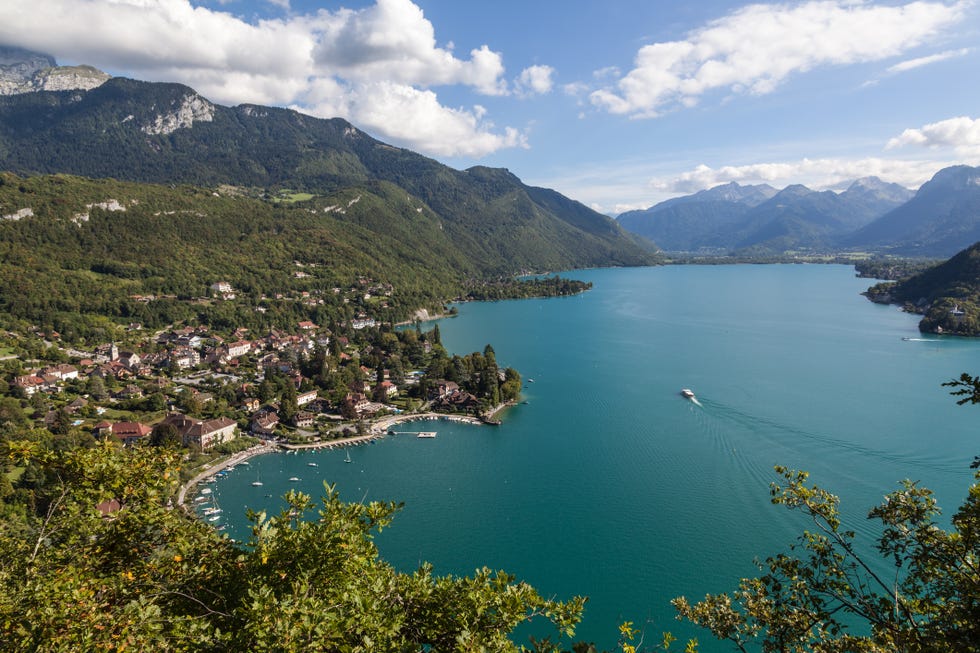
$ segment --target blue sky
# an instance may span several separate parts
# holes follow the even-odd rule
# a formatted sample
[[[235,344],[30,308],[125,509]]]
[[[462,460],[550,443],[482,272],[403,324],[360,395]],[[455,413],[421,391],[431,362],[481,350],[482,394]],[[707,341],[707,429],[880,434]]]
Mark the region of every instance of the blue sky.
[[[478,164],[508,168],[529,184],[550,187],[610,215],[730,181],[840,189],[850,180],[871,174],[915,189],[941,168],[955,163],[980,164],[980,7],[975,0],[817,0],[755,4],[725,1],[588,0],[471,2],[450,0],[6,0],[0,6],[0,43],[46,52],[63,64],[89,63],[114,75],[185,83],[219,104],[255,103],[290,107],[320,117],[342,116],[377,138],[421,152],[459,169]]]

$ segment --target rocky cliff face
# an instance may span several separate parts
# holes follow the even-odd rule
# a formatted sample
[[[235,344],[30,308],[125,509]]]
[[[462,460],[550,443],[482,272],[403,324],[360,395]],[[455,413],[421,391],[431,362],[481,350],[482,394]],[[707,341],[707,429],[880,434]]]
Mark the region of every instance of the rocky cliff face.
[[[170,107],[171,110],[165,113],[158,114],[152,123],[142,125],[141,130],[145,133],[155,135],[172,133],[178,129],[192,127],[195,121],[209,122],[213,120],[215,109],[212,104],[202,97],[196,94],[188,94],[183,97],[179,104]]]
[[[0,46],[0,95],[10,95],[44,91],[87,90],[97,87],[109,79],[110,75],[90,66],[57,66],[55,60],[50,56],[21,49]]]
[[[110,75],[90,66],[70,66],[49,68],[38,72],[32,81],[29,88],[22,92],[41,91],[88,90],[99,86],[109,79]]]

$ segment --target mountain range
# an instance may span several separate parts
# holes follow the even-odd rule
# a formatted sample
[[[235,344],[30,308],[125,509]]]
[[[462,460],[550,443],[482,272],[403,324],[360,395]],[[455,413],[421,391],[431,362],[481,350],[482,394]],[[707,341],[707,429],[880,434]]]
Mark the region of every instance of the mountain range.
[[[911,254],[930,257],[949,257],[980,240],[980,167],[954,166],[939,171],[933,178],[922,186],[910,200],[860,229],[841,242],[846,247],[874,247],[881,251],[905,255]]]
[[[690,195],[665,201],[645,210],[622,213],[617,219],[624,228],[654,241],[666,251],[705,254],[778,254],[797,251],[842,252],[867,251],[883,254],[920,257],[948,257],[980,240],[980,168],[955,166],[941,170],[916,192],[871,176],[856,180],[844,192],[816,191],[796,184],[779,191],[767,185],[741,186],[734,182]]]
[[[67,173],[81,176],[163,184],[185,183],[208,187],[229,186],[275,193],[284,188],[322,198],[349,190],[372,190],[379,184],[389,184],[379,195],[386,208],[376,215],[396,215],[410,205],[433,214],[445,239],[466,261],[461,274],[481,276],[521,271],[599,266],[642,265],[656,262],[653,245],[623,230],[616,221],[552,190],[527,186],[507,170],[479,167],[459,171],[419,154],[378,141],[343,119],[318,119],[292,110],[251,105],[225,107],[212,103],[187,86],[107,77],[94,86],[53,91],[36,89],[36,79],[52,72],[50,57],[6,49],[0,59],[9,85],[19,80],[21,91],[0,96],[0,169],[23,175]],[[385,235],[394,227],[389,221],[364,216],[360,225]],[[390,202],[391,185],[418,202]],[[1,207],[4,213],[25,207]]]
[[[627,212],[617,217],[624,228],[654,241],[666,251],[706,254],[751,253],[774,254],[803,250],[834,250],[843,247],[848,238],[911,200],[915,193],[899,185],[886,183],[874,176],[855,180],[844,192],[815,191],[801,185],[792,185],[780,190],[767,185],[743,186],[733,182],[690,195],[665,201],[645,210]],[[850,246],[881,247],[869,238],[864,240],[848,242]]]
[[[961,166],[944,169],[916,192],[871,176],[854,181],[844,192],[816,191],[797,184],[780,190],[767,185],[742,186],[734,182],[610,218],[552,190],[527,186],[507,170],[479,166],[459,171],[419,154],[378,141],[345,120],[315,118],[292,110],[251,105],[225,107],[213,103],[185,85],[114,78],[87,66],[59,67],[50,56],[0,47],[0,169],[23,175],[68,173],[80,176],[165,184],[186,183],[209,187],[225,185],[275,193],[285,188],[321,197],[382,182],[395,185],[435,214],[448,241],[464,256],[468,275],[508,274],[516,271],[616,265],[639,265],[657,262],[656,247],[670,253],[768,255],[806,252],[835,253],[860,251],[904,256],[949,257],[980,239],[980,169]],[[371,228],[382,233],[391,225],[373,219]]]

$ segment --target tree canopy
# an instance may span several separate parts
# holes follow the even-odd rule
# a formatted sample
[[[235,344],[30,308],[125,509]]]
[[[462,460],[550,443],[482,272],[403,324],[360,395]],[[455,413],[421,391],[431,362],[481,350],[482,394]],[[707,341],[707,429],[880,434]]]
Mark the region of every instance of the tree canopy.
[[[937,521],[939,510],[931,492],[907,480],[868,515],[882,524],[875,548],[884,560],[874,560],[856,545],[854,532],[845,528],[840,518],[838,497],[817,486],[807,484],[807,473],[778,467],[785,483],[772,485],[772,503],[802,512],[812,520],[815,529],[804,531],[790,553],[769,557],[761,565],[762,576],[741,580],[738,589],[729,594],[709,595],[696,604],[681,596],[673,602],[680,616],[711,631],[717,638],[730,641],[739,651],[758,650],[769,652],[838,651],[978,651],[980,645],[980,484],[971,486],[967,499],[952,518],[952,530],[946,531]]]
[[[585,601],[579,597],[563,602],[544,598],[530,586],[505,573],[482,568],[469,577],[436,576],[428,563],[412,573],[400,573],[379,558],[371,534],[387,526],[399,507],[393,503],[345,504],[329,486],[318,506],[307,494],[288,493],[288,507],[278,515],[252,514],[252,539],[243,545],[232,541],[170,504],[178,479],[176,454],[160,448],[119,449],[109,444],[61,452],[42,449],[32,442],[10,442],[6,455],[20,464],[35,463],[55,479],[38,498],[37,512],[20,523],[8,519],[0,535],[0,629],[5,650],[36,651],[88,650],[289,651],[518,651],[508,636],[518,624],[537,617],[552,622],[560,635],[572,635]]]

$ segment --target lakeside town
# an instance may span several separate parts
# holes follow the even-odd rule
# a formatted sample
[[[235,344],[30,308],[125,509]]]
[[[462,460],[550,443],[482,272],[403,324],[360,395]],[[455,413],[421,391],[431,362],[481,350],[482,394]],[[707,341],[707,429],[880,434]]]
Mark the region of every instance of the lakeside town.
[[[273,329],[257,334],[243,327],[221,332],[204,325],[178,325],[148,333],[135,323],[127,328],[125,342],[105,342],[89,349],[62,343],[58,333],[33,330],[26,335],[5,331],[0,356],[4,383],[0,385],[4,427],[29,427],[35,438],[86,446],[108,439],[124,447],[156,446],[184,450],[183,481],[231,456],[271,447],[331,446],[384,432],[399,421],[427,416],[449,415],[478,422],[494,423],[495,412],[518,397],[522,383],[517,370],[498,368],[492,346],[465,356],[450,356],[442,346],[438,326],[423,332],[421,322],[395,327],[363,313],[333,329],[306,320],[297,322],[291,331]],[[210,287],[218,301],[234,301],[236,291],[228,282],[216,282]],[[368,291],[391,292],[381,285]],[[346,292],[365,293],[360,285]]]

